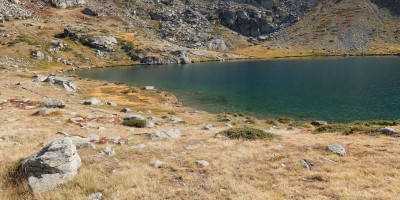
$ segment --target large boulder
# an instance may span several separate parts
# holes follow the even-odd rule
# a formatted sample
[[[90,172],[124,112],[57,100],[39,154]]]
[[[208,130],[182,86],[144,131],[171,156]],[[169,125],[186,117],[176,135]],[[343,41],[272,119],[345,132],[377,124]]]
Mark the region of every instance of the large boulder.
[[[340,156],[344,156],[346,155],[346,151],[344,147],[342,145],[338,144],[330,144],[332,145],[328,145],[328,149],[332,152]]]
[[[27,179],[31,189],[34,193],[39,192],[43,192],[48,191],[72,179],[76,174],[81,165],[81,159],[78,154],[76,148],[71,139],[67,138],[63,138],[61,139],[56,139],[52,141],[45,147],[22,162],[20,168],[23,177]]]
[[[211,40],[208,44],[208,48],[211,49],[220,51],[224,51],[228,49],[228,48],[224,41],[220,39],[215,39]]]
[[[113,37],[109,36],[95,36],[97,37],[87,38],[81,38],[80,42],[84,45],[88,46],[95,49],[102,51],[110,52],[114,50],[114,47],[118,44],[117,40]]]
[[[85,1],[83,0],[50,0],[50,3],[57,8],[65,9],[66,8],[75,7],[80,6],[85,4]]]

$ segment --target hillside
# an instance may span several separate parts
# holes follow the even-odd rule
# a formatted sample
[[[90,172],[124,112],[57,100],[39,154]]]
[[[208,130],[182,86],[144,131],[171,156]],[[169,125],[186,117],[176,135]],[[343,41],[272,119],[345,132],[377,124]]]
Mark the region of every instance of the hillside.
[[[5,22],[0,24],[1,44],[0,48],[3,53],[0,58],[1,63],[10,65],[41,66],[49,66],[63,68],[73,68],[142,63],[148,64],[184,63],[213,60],[323,55],[373,55],[398,54],[400,45],[399,16],[395,9],[398,5],[398,1],[389,1],[376,4],[367,0],[315,1],[252,1],[245,3],[238,1],[165,1],[155,2],[142,0],[134,1],[95,1],[81,2],[67,1],[14,3],[2,0],[0,8],[4,10],[4,14],[0,16],[0,20]],[[111,41],[95,41],[98,36],[106,36],[115,40],[109,48],[90,44],[94,42],[106,43]],[[36,51],[40,51],[40,59],[36,55]],[[55,47],[61,43],[66,46]]]

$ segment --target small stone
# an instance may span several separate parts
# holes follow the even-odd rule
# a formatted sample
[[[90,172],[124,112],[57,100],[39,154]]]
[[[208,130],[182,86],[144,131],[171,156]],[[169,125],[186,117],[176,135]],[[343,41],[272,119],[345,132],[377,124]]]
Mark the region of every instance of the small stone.
[[[112,136],[107,136],[106,139],[108,141],[116,144],[120,144],[122,140],[120,136],[114,136],[116,135]]]
[[[147,90],[155,90],[155,87],[153,86],[145,86],[144,89]]]
[[[9,101],[5,99],[0,99],[0,105],[3,104],[7,103]]]
[[[65,107],[65,103],[61,100],[56,99],[43,103],[42,107],[43,106],[49,108],[63,108]]]
[[[206,130],[211,130],[213,127],[213,125],[211,124],[207,124],[201,129]]]
[[[35,113],[33,114],[36,115],[44,116],[52,114],[54,111],[51,109],[50,109],[45,108],[41,109]]]
[[[300,162],[306,169],[311,170],[315,167],[315,165],[309,161],[305,159],[301,159]]]
[[[134,145],[128,148],[132,149],[137,150],[139,149],[143,149],[147,147],[145,144],[136,144],[138,145]]]
[[[86,143],[80,143],[76,145],[76,148],[79,149],[87,148],[90,149],[95,149],[95,145],[89,142],[84,142]]]
[[[225,126],[229,128],[232,128],[234,126],[232,124],[228,123],[226,123]]]
[[[85,100],[81,103],[84,105],[102,105],[102,102],[98,99],[94,97],[91,98],[86,100]]]
[[[103,102],[107,105],[113,106],[113,107],[117,106],[117,104],[113,102],[106,100]]]
[[[115,151],[114,148],[108,146],[108,147],[105,148],[100,151],[100,154],[104,155],[111,156],[115,155]]]
[[[0,136],[0,142],[6,142],[10,141],[10,137],[8,136]]]
[[[100,192],[95,192],[97,193],[93,193],[89,195],[88,200],[103,200],[103,194]]]
[[[73,123],[78,123],[84,120],[82,117],[76,117],[74,118],[70,118],[69,121]]]
[[[208,162],[204,160],[199,160],[195,162],[197,163],[196,164],[202,167],[206,167],[209,166],[209,162]]]
[[[377,131],[382,134],[384,134],[390,136],[395,136],[399,134],[397,130],[389,127],[385,127],[385,128],[378,129]]]
[[[95,134],[91,134],[93,133],[89,134],[87,138],[91,141],[89,142],[99,142],[100,138],[101,137]]]
[[[125,116],[124,120],[144,120],[145,118],[141,115],[130,115],[126,117]]]
[[[314,121],[310,123],[314,126],[324,126],[328,125],[328,123],[324,121]]]
[[[151,128],[155,126],[155,123],[153,121],[149,120],[147,121],[146,122],[146,126],[147,128]]]
[[[285,146],[285,144],[281,143],[279,143],[276,145],[280,148],[284,148]]]
[[[162,167],[164,163],[165,162],[159,161],[161,160],[156,160],[153,165],[155,168],[162,168]]]
[[[120,111],[124,113],[128,113],[132,112],[132,110],[128,108],[124,108]]]
[[[221,122],[227,122],[231,121],[231,119],[227,117],[223,117],[218,120]]]
[[[338,144],[330,144],[332,145],[328,145],[328,149],[332,152],[339,155],[340,156],[344,156],[346,155],[346,151],[344,147],[342,145]]]

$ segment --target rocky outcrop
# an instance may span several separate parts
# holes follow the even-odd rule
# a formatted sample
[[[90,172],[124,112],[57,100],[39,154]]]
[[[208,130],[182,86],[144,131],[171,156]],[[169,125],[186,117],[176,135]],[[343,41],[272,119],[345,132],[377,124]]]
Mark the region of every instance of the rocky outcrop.
[[[8,21],[14,19],[24,19],[29,18],[32,16],[31,12],[24,8],[24,6],[20,4],[21,3],[17,0],[7,1],[9,0],[0,0],[0,23],[6,21]]]
[[[76,174],[81,165],[81,160],[76,150],[75,146],[70,139],[66,138],[62,139],[55,139],[42,149],[36,153],[31,156],[21,163],[20,169],[23,177],[27,179],[30,187],[33,192],[44,192],[53,189],[59,185],[64,183],[72,179]]]
[[[81,38],[80,41],[83,45],[88,46],[95,49],[102,51],[110,52],[113,51],[118,42],[117,41],[114,37],[108,36],[98,36],[94,37],[91,37]]]
[[[53,75],[45,76],[37,75],[36,78],[35,82],[49,82],[49,83],[62,86],[66,91],[71,92],[76,92],[77,88],[76,84],[75,83],[72,79],[69,78],[59,77]]]
[[[66,9],[64,8],[77,7],[85,4],[85,1],[83,0],[50,0],[50,3],[57,8]]]
[[[176,59],[170,58],[164,58],[152,56],[148,56],[150,57],[145,57],[140,60],[141,65],[142,64],[151,65],[157,65],[174,64],[178,64],[178,61]]]

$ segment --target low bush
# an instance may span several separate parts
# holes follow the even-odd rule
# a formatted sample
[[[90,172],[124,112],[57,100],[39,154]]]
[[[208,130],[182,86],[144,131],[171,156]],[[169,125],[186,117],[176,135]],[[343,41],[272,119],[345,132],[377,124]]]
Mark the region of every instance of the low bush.
[[[233,128],[217,133],[217,134],[225,136],[232,139],[236,139],[255,140],[270,140],[276,137],[276,135],[266,132],[263,131],[263,130],[252,128],[247,127],[244,127],[240,128]]]
[[[129,120],[125,120],[123,121],[123,125],[133,127],[139,128],[143,128],[146,127],[146,120],[142,120],[133,119]]]

